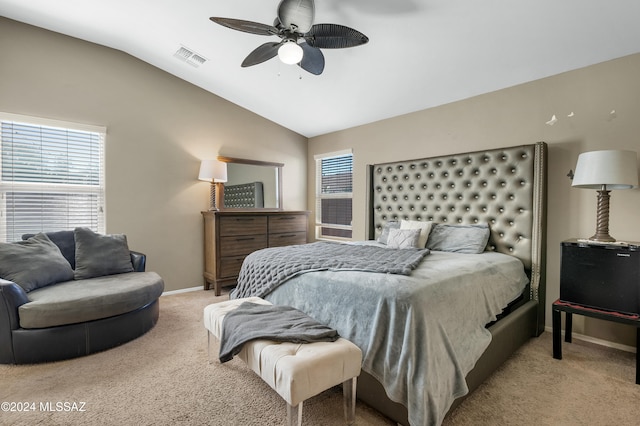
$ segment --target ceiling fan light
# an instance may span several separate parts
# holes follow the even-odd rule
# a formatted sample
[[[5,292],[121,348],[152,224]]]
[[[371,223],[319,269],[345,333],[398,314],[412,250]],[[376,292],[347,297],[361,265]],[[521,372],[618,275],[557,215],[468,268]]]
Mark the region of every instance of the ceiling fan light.
[[[286,64],[295,64],[299,63],[302,59],[303,55],[303,51],[301,47],[294,41],[287,41],[282,44],[278,50],[278,55],[281,61]]]

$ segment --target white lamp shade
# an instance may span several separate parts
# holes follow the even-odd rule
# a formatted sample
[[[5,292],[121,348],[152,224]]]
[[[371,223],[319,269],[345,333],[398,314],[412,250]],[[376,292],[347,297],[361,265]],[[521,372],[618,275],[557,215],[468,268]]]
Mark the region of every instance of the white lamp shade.
[[[303,49],[294,41],[287,41],[282,44],[278,50],[278,55],[280,59],[283,63],[291,65],[299,63],[302,59],[303,55]]]
[[[201,162],[198,179],[200,180],[212,182],[227,182],[227,163],[217,160],[204,160]]]
[[[630,189],[638,186],[638,178],[637,155],[635,151],[615,150],[603,150],[582,153],[579,155],[572,183],[573,187],[592,189],[601,189],[605,184],[607,190]]]

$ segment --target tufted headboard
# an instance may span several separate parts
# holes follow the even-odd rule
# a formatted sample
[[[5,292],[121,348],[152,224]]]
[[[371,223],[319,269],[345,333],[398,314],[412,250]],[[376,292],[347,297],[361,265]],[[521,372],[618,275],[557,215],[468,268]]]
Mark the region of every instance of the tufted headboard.
[[[544,276],[544,259],[546,220],[546,170],[547,146],[543,141],[535,144],[429,158],[370,165],[370,200],[369,238],[377,238],[387,220],[421,220],[452,224],[488,223],[491,230],[489,249],[515,256],[521,259],[531,279],[531,298],[538,300],[541,281]]]
[[[263,182],[250,182],[252,183],[247,183],[232,185],[224,185],[224,204],[225,208],[264,208]]]

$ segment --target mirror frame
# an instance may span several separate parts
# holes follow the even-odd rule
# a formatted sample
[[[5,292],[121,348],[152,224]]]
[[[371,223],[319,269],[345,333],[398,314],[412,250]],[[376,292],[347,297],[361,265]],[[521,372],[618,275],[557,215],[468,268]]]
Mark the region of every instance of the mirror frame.
[[[278,200],[276,208],[260,208],[242,209],[224,208],[224,199],[221,205],[220,210],[239,210],[262,211],[278,211],[283,210],[282,175],[282,169],[285,165],[282,163],[270,162],[223,156],[218,156],[217,160],[227,163],[231,163],[260,166],[275,167],[277,172],[277,188]]]

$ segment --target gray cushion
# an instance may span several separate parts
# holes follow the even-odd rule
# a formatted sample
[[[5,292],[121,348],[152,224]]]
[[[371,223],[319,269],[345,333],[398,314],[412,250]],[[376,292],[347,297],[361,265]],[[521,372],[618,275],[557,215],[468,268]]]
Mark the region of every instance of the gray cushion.
[[[65,258],[70,264],[72,269],[75,269],[75,247],[74,232],[71,230],[60,231],[46,232],[46,236],[54,243],[56,244]],[[26,234],[22,235],[22,239],[25,240],[34,236],[36,234]]]
[[[132,264],[126,236],[122,234],[104,235],[98,234],[87,228],[77,228],[74,230],[75,242],[75,257],[76,261],[75,278],[77,280],[108,275],[131,272],[134,270]]]
[[[476,254],[484,252],[490,236],[490,230],[487,224],[467,225],[457,225],[435,224],[429,236],[427,247],[432,250],[472,254]]]
[[[393,248],[401,249],[410,248],[414,248],[418,247],[421,229],[415,228],[413,229],[390,229],[388,238],[387,243],[388,247]]]
[[[45,234],[40,233],[24,241],[20,241],[12,243],[0,243],[0,277],[18,284],[27,292],[62,281],[73,279],[74,273],[68,261],[64,258],[59,249]]]
[[[388,240],[389,232],[392,229],[399,229],[400,227],[400,222],[398,221],[387,221],[383,227],[381,234],[377,240],[378,242],[383,244],[387,244]]]
[[[116,275],[92,278],[79,281],[70,281],[32,291],[28,296],[31,302],[19,306],[20,327],[25,328],[42,328],[83,322],[111,317],[133,311],[155,301],[161,295],[164,288],[164,283],[161,277],[154,272],[134,272]]]

